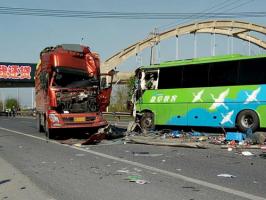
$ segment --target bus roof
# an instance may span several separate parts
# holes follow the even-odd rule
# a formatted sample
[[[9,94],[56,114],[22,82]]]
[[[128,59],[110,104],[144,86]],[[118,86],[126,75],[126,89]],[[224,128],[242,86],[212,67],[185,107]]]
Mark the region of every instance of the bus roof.
[[[250,59],[261,58],[266,58],[266,54],[264,54],[253,56],[247,56],[239,54],[231,54],[229,55],[219,56],[205,57],[189,59],[182,60],[168,61],[157,64],[146,66],[141,67],[141,69],[151,69],[167,67],[183,66],[190,65],[204,64],[209,63],[222,62],[233,61]]]

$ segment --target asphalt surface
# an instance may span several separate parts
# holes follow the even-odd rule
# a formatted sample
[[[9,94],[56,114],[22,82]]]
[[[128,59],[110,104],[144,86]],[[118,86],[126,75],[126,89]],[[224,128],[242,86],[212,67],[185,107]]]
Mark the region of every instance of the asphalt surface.
[[[266,199],[266,159],[258,155],[260,151],[252,150],[257,155],[248,157],[216,147],[209,149],[193,149],[166,147],[131,144],[125,144],[119,140],[106,142],[91,146],[79,147],[59,144],[56,140],[47,142],[42,133],[38,133],[35,127],[35,120],[23,118],[13,119],[0,117],[0,157],[23,175],[25,180],[30,182],[36,189],[35,190],[48,195],[46,199],[78,199],[103,200],[145,199],[149,200],[160,199],[208,200],[237,199]],[[0,168],[0,199],[5,199],[10,194],[4,189],[5,180],[16,181],[11,178]],[[129,176],[147,181],[147,184],[138,184],[128,180]],[[216,176],[224,173],[236,176],[235,178],[226,178]],[[25,199],[22,195],[16,199]],[[23,187],[23,181],[18,183]],[[30,187],[24,190],[34,190]]]

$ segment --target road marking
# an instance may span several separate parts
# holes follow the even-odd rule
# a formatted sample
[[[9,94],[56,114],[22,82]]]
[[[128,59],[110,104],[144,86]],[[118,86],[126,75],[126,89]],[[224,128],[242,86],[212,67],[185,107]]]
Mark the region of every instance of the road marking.
[[[237,190],[236,190],[222,186],[197,179],[189,177],[176,173],[164,170],[150,166],[140,163],[113,156],[95,151],[87,149],[79,148],[80,147],[71,146],[59,143],[53,140],[49,140],[49,142],[55,144],[60,145],[71,148],[77,150],[89,153],[94,155],[113,160],[131,165],[141,168],[159,173],[175,178],[192,183],[196,184],[213,189],[231,194],[244,198],[252,200],[266,200],[266,198],[265,198],[251,194]],[[25,136],[44,141],[47,141],[47,139],[17,131],[1,127],[0,126],[0,130],[2,130],[14,133]]]

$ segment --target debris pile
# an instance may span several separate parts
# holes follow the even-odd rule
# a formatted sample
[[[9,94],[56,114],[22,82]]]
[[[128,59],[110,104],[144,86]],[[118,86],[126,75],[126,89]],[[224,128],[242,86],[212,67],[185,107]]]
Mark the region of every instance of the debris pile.
[[[83,145],[98,144],[98,143],[110,140],[115,141],[117,138],[121,143],[132,143],[152,145],[165,146],[179,147],[194,148],[209,148],[214,145],[218,145],[223,149],[227,149],[229,152],[235,150],[240,154],[244,156],[250,156],[255,155],[252,153],[243,149],[261,149],[263,154],[266,158],[266,132],[258,132],[252,133],[251,129],[247,129],[246,133],[236,132],[227,132],[222,128],[222,133],[217,134],[204,133],[192,130],[188,132],[181,130],[162,129],[160,130],[148,130],[142,129],[139,123],[133,121],[128,124],[127,130],[118,127],[110,124],[104,127],[99,129],[97,133],[90,135],[90,137],[80,141],[79,143],[72,139],[61,142],[61,143],[68,144],[72,143],[75,145]]]
[[[132,143],[145,144],[151,145],[166,146],[178,147],[199,148],[207,148],[207,144],[206,141],[210,138],[204,133],[197,132],[195,131],[187,132],[176,130],[166,129],[158,130],[154,131],[154,130],[151,131],[143,130],[139,124],[134,122],[130,122],[127,131],[125,140],[128,142]]]

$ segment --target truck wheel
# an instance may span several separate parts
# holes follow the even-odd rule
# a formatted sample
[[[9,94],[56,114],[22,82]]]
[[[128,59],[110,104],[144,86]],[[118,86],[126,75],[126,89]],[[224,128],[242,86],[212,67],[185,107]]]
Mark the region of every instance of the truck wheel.
[[[54,139],[55,137],[55,133],[53,129],[49,128],[48,127],[48,123],[46,119],[45,120],[45,133],[46,137],[50,139]]]
[[[153,130],[154,128],[154,114],[150,112],[144,112],[144,113],[141,118],[140,120],[140,124],[141,128],[147,131]]]
[[[258,130],[259,124],[259,119],[257,115],[254,111],[250,110],[244,110],[240,112],[237,117],[237,123],[238,127],[241,132],[247,132],[245,131],[249,128],[252,129],[252,132],[255,132],[257,128]]]
[[[41,123],[41,114],[37,114],[36,119],[37,124],[37,128],[38,132],[44,132],[44,128],[42,124]]]

